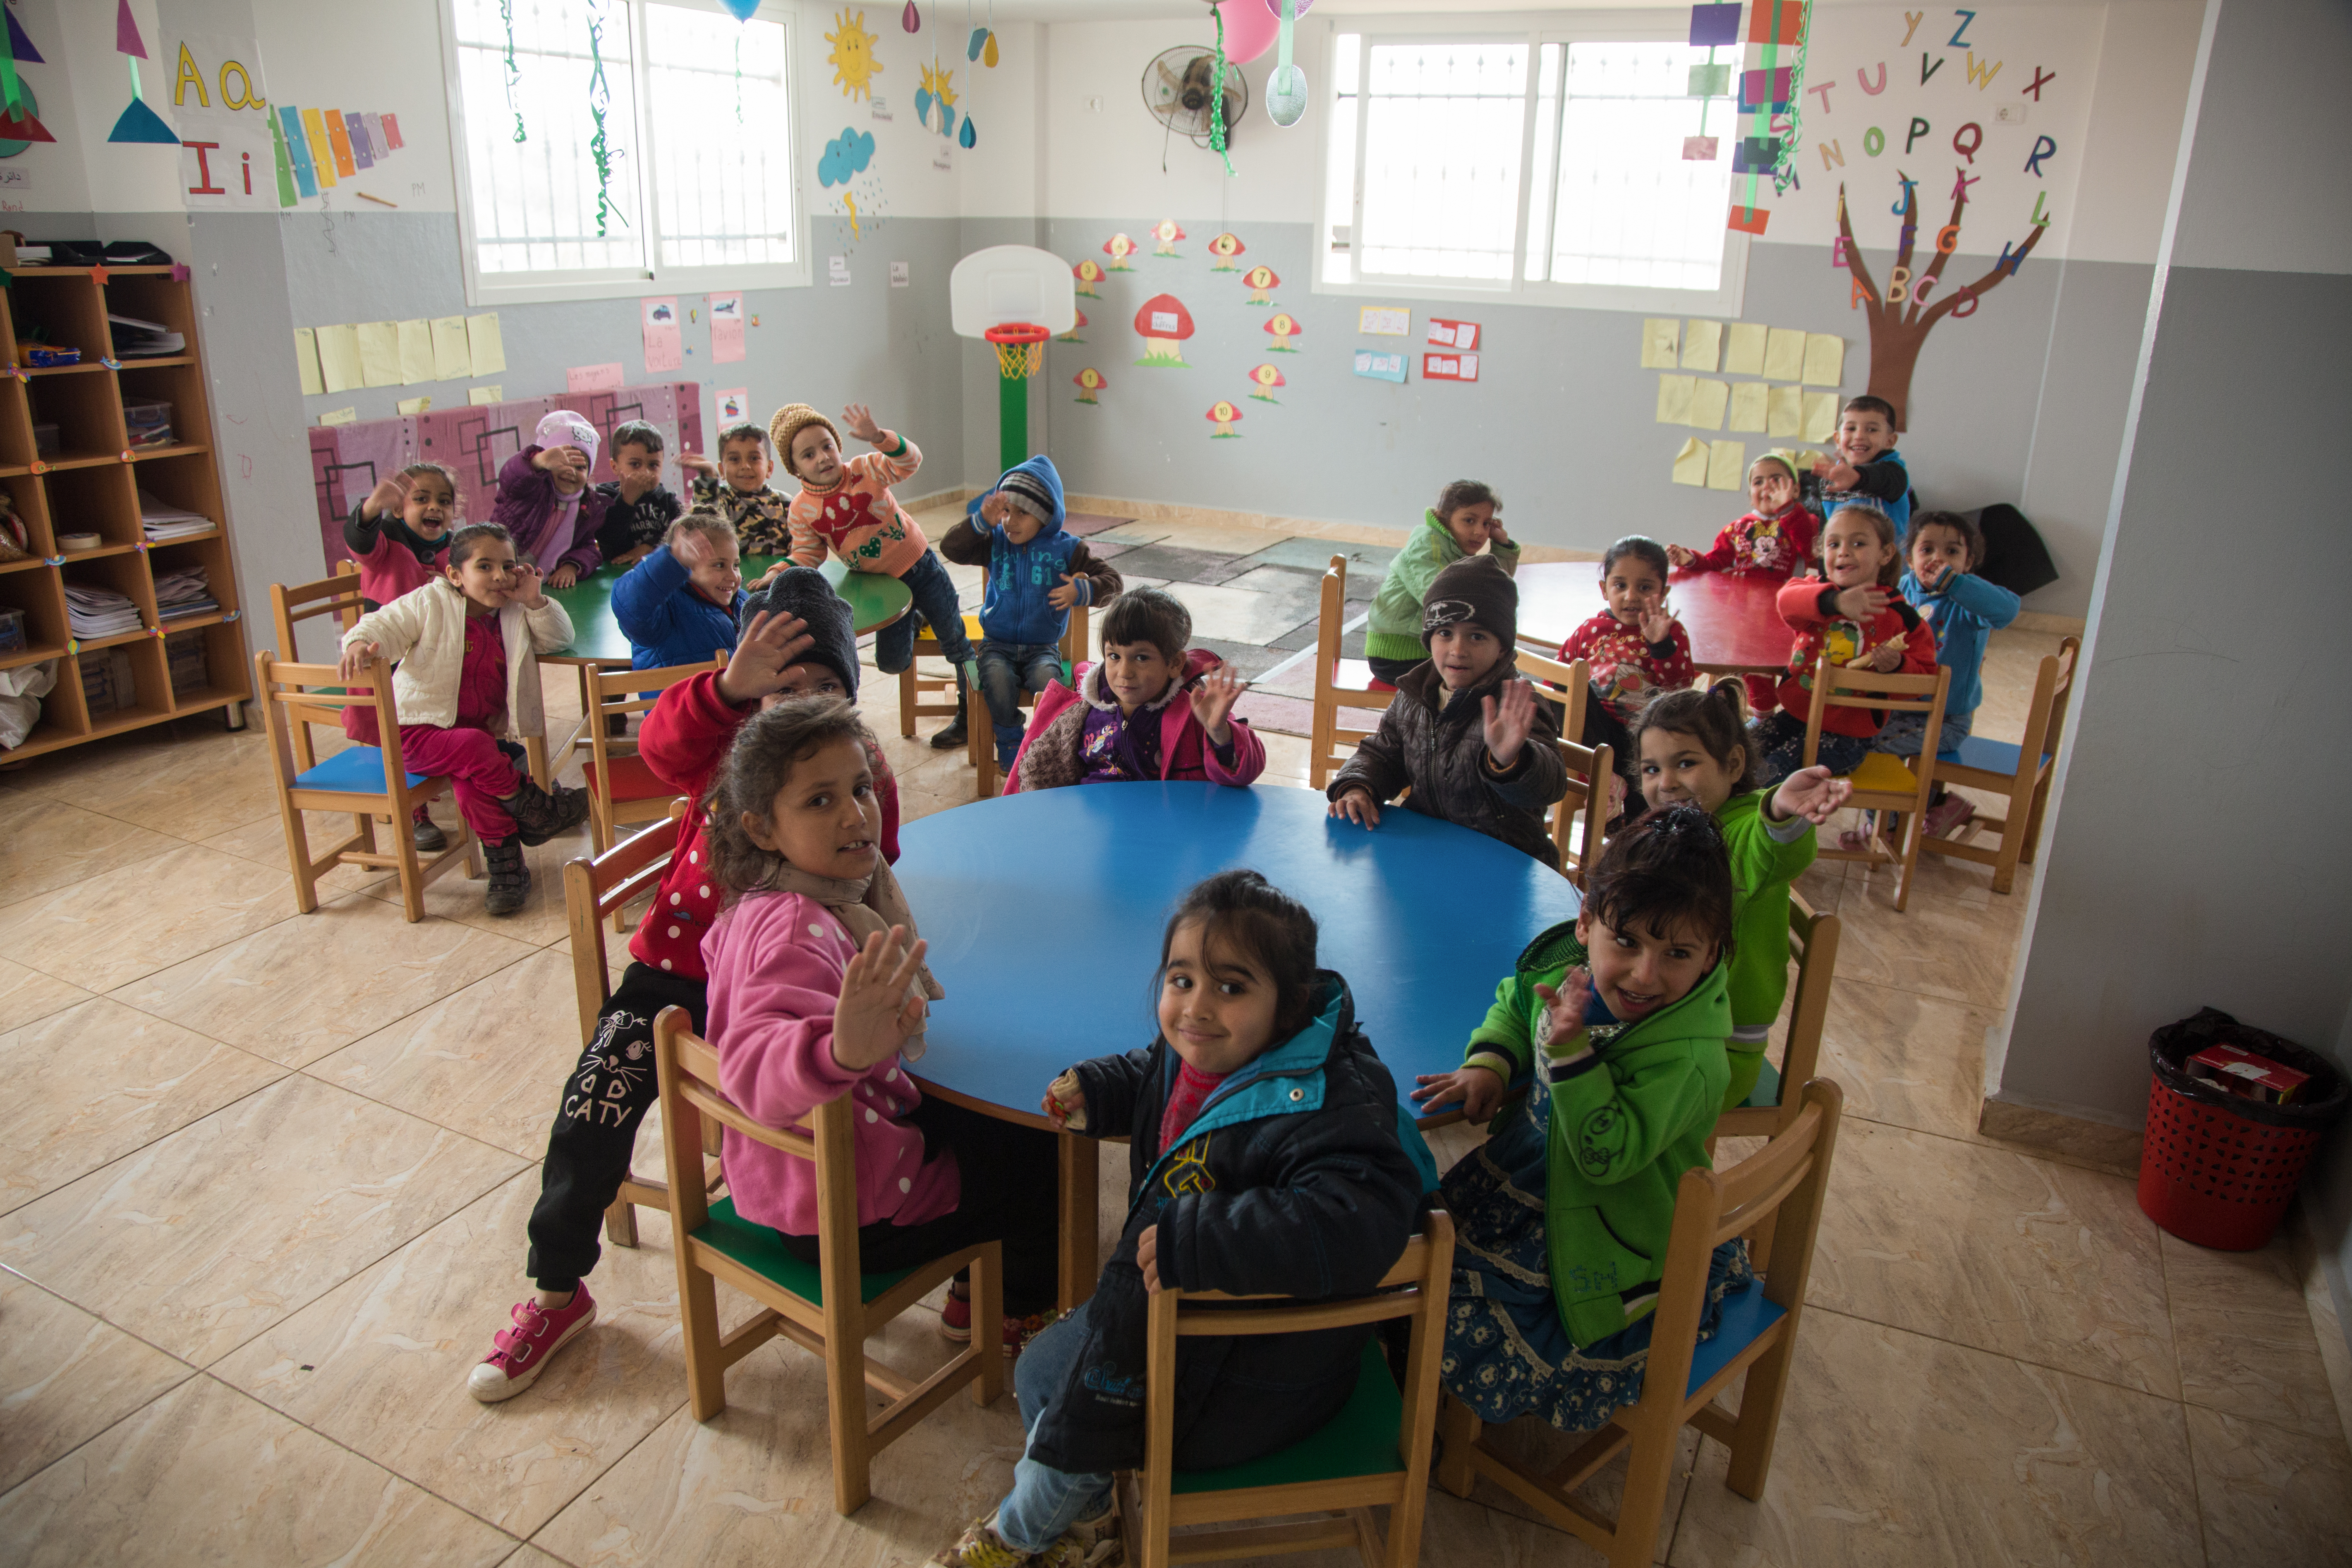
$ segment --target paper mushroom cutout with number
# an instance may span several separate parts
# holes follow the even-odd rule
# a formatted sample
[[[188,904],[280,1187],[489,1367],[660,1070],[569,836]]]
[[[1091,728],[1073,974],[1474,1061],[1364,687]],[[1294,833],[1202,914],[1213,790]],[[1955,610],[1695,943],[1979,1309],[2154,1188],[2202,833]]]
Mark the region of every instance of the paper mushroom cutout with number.
[[[1099,297],[1095,285],[1105,278],[1104,268],[1091,258],[1079,261],[1073,268],[1076,294],[1087,297]]]
[[[1181,254],[1174,249],[1175,242],[1186,237],[1185,233],[1174,219],[1162,219],[1149,231],[1155,243],[1155,256],[1174,258]]]
[[[1181,342],[1194,334],[1195,325],[1187,309],[1171,294],[1159,294],[1145,301],[1134,318],[1134,328],[1145,340],[1145,353],[1136,363],[1142,365],[1183,366],[1188,363],[1181,356]]]
[[[1244,274],[1243,280],[1251,291],[1248,302],[1255,305],[1272,305],[1271,290],[1280,284],[1279,277],[1271,268],[1260,265],[1253,268]]]
[[[1280,369],[1272,363],[1262,363],[1250,371],[1249,375],[1257,389],[1249,394],[1252,398],[1271,403],[1279,402],[1270,395],[1273,388],[1286,385],[1286,381]]]
[[[1137,253],[1138,247],[1133,240],[1124,233],[1115,233],[1101,247],[1113,259],[1108,270],[1130,270],[1126,258]]]
[[[1214,237],[1207,245],[1208,251],[1218,259],[1212,266],[1211,270],[1233,271],[1237,269],[1233,263],[1233,258],[1244,253],[1247,248],[1240,237],[1230,232],[1223,232]]]
[[[1212,438],[1238,438],[1238,433],[1231,427],[1244,416],[1230,401],[1220,400],[1207,411],[1205,417],[1217,426]]]
[[[1288,312],[1278,312],[1265,324],[1263,330],[1273,337],[1272,352],[1289,353],[1298,352],[1291,345],[1291,338],[1303,334],[1303,328]]]
[[[1075,402],[1090,405],[1099,405],[1096,394],[1107,385],[1106,380],[1097,370],[1089,367],[1080,371],[1071,379],[1082,389]]]

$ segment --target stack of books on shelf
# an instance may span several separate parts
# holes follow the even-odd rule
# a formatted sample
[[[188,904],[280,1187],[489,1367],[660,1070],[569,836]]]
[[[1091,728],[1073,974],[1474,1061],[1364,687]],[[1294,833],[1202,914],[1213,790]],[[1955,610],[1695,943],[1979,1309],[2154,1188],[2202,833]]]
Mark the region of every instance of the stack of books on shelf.
[[[202,514],[172,505],[142,489],[137,494],[145,538],[152,543],[204,534],[212,531],[214,523]]]
[[[142,629],[139,609],[131,599],[112,590],[69,581],[65,585],[71,635],[79,641],[96,640]]]
[[[159,323],[121,315],[110,313],[109,319],[117,357],[121,358],[176,355],[185,352],[185,337]]]
[[[204,567],[192,565],[156,574],[153,583],[161,619],[167,623],[196,616],[216,614],[221,607],[210,592]]]

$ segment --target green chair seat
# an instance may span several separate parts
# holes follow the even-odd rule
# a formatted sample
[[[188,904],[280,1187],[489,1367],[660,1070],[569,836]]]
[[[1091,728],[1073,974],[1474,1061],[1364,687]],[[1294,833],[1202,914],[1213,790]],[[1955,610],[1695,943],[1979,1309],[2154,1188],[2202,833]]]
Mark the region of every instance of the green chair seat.
[[[1780,1106],[1781,1082],[1780,1072],[1768,1057],[1763,1060],[1759,1077],[1748,1097],[1743,1103],[1744,1108],[1777,1109]]]
[[[1343,1408],[1318,1431],[1284,1449],[1238,1465],[1202,1470],[1176,1470],[1171,1477],[1171,1495],[1206,1493],[1402,1473],[1405,1468],[1397,1449],[1402,1421],[1402,1401],[1376,1336],[1366,1343],[1355,1388]]]
[[[824,1306],[821,1272],[817,1265],[803,1261],[785,1249],[773,1228],[740,1218],[730,1195],[710,1203],[707,1224],[691,1234],[719,1252],[815,1306]],[[860,1275],[860,1301],[869,1303],[915,1270],[910,1268]]]

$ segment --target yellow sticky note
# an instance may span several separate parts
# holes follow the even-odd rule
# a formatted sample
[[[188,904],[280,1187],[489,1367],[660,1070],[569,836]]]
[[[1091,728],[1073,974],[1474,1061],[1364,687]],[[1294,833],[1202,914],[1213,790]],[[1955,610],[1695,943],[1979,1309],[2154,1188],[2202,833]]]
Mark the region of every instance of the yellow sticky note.
[[[466,324],[469,348],[470,375],[477,376],[501,373],[506,366],[498,315],[494,312],[467,317]]]
[[[319,356],[315,332],[310,329],[295,329],[294,335],[300,390],[304,395],[319,395],[325,391]]]
[[[1832,334],[1807,334],[1801,378],[1805,384],[1835,387],[1842,383],[1844,343],[1841,337]]]
[[[470,388],[468,395],[469,405],[487,405],[503,401],[501,385],[493,384]]]
[[[412,319],[396,322],[398,363],[401,383],[412,384],[436,380],[430,329],[425,319]]]
[[[1801,380],[1806,335],[1801,330],[1772,328],[1769,332],[1762,373],[1769,379],[1793,382]]]
[[[1801,439],[1811,442],[1827,443],[1834,439],[1840,416],[1840,397],[1836,392],[1822,393],[1804,393]]]
[[[1801,388],[1794,386],[1776,386],[1769,389],[1767,427],[1769,435],[1777,438],[1799,438],[1803,421],[1802,394]]]
[[[418,416],[429,411],[432,402],[430,395],[400,400],[396,405],[399,416]]]
[[[335,426],[356,423],[356,407],[346,407],[320,415],[318,423],[321,426]]]
[[[315,334],[322,374],[323,388],[326,393],[338,393],[363,385],[357,329],[348,323],[319,327]]]
[[[400,381],[400,360],[397,327],[393,321],[362,322],[356,328],[359,347],[362,384],[371,387],[398,384]]]
[[[1689,424],[1692,395],[1696,377],[1668,374],[1660,376],[1655,422],[1673,424]]]
[[[1768,387],[1762,383],[1747,382],[1732,384],[1728,404],[1728,428],[1734,431],[1763,433],[1767,428]]]
[[[1717,371],[1722,336],[1723,323],[1714,321],[1693,319],[1687,322],[1684,334],[1680,363],[1682,369],[1712,372]]]
[[[1673,483],[1696,487],[1706,485],[1710,459],[1710,451],[1707,444],[1693,437],[1686,439],[1674,460],[1672,471]]]
[[[472,362],[466,321],[461,315],[432,319],[429,324],[434,380],[465,379],[472,374]]]
[[[1717,430],[1723,428],[1724,416],[1730,390],[1729,384],[1717,380],[1698,377],[1694,383],[1690,406],[1689,424],[1699,429]]]
[[[1679,319],[1644,319],[1641,363],[1643,368],[1673,369],[1677,366],[1681,322]]]
[[[1719,440],[1710,443],[1706,488],[1727,490],[1739,490],[1745,483],[1745,444],[1739,441]]]
[[[1736,322],[1730,324],[1727,336],[1725,358],[1720,369],[1726,374],[1762,375],[1766,354],[1768,329],[1760,324]]]

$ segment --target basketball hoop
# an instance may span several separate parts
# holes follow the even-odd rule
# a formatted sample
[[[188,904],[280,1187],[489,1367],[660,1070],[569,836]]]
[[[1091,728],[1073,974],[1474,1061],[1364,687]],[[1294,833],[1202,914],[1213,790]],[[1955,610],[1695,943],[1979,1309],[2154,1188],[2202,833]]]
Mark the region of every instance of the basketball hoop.
[[[996,347],[1001,376],[1004,381],[1020,381],[1037,374],[1042,368],[1045,343],[1051,334],[1046,327],[1026,322],[1009,322],[987,328],[981,335]]]

